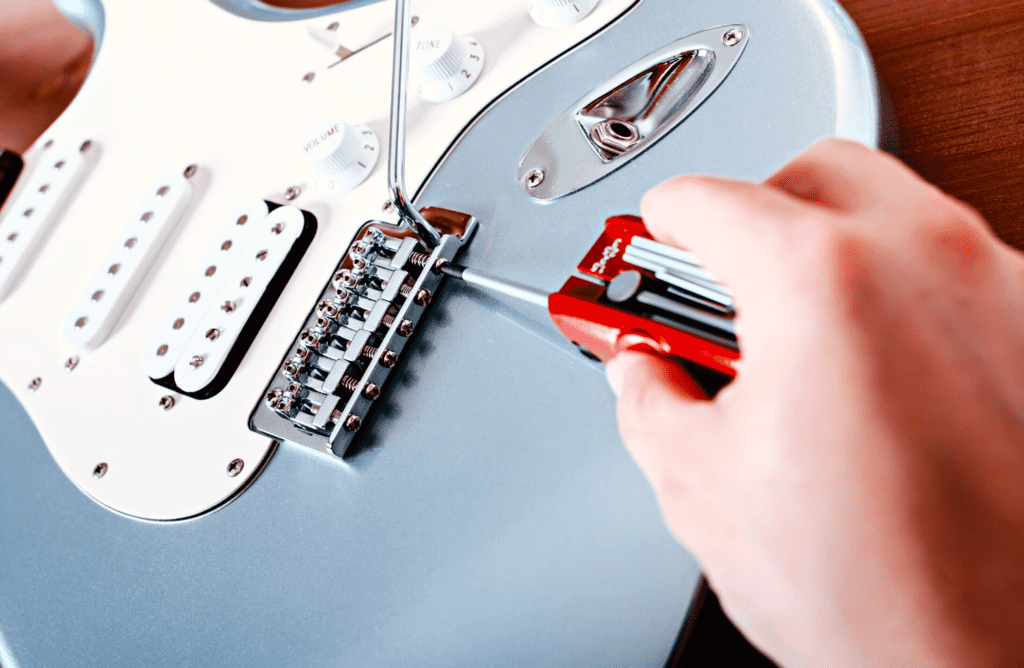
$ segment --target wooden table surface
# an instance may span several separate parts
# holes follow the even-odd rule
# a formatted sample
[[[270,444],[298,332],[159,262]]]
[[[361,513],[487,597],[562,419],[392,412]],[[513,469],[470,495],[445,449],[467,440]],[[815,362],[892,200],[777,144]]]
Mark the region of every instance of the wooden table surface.
[[[892,97],[900,130],[900,156],[923,177],[980,210],[1001,239],[1024,251],[1024,0],[840,0],[864,34],[874,56],[878,73]]]

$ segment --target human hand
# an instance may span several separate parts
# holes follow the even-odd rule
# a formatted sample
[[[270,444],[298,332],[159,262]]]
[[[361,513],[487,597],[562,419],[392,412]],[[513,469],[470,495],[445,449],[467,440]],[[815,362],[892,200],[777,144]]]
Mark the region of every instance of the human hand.
[[[995,238],[975,211],[938,191],[890,156],[847,142],[822,141],[762,185],[693,177],[679,177],[653,189],[643,200],[642,216],[655,239],[692,250],[733,291],[739,311],[736,323],[742,354],[738,377],[711,402],[701,401],[694,385],[678,367],[650,354],[625,353],[607,363],[624,441],[653,483],[669,528],[699,559],[725,610],[750,640],[784,666],[1024,665],[1024,346],[1024,259]]]

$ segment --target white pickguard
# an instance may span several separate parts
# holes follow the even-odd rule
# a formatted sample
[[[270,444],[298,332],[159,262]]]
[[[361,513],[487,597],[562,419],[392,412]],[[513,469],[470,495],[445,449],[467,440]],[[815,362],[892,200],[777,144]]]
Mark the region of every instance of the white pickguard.
[[[144,519],[165,520],[193,517],[219,506],[246,486],[270,451],[272,442],[247,430],[248,415],[355,230],[368,219],[396,220],[380,212],[388,194],[383,159],[363,184],[343,196],[316,189],[315,175],[300,151],[303,135],[311,124],[329,114],[369,126],[386,145],[391,74],[391,38],[329,69],[335,58],[308,35],[307,26],[323,27],[337,20],[339,41],[353,50],[391,30],[393,5],[385,2],[303,22],[265,23],[244,20],[202,0],[106,0],[106,32],[92,72],[75,102],[25,156],[24,182],[47,158],[46,140],[69,146],[92,140],[89,170],[49,239],[10,296],[0,306],[0,377],[21,400],[63,471],[89,495],[116,511]],[[171,411],[159,406],[167,391],[151,382],[142,368],[143,351],[224,218],[240,201],[254,197],[282,203],[289,186],[302,192],[291,204],[315,214],[319,227],[314,241],[226,389],[205,402],[177,396]],[[410,96],[406,182],[413,193],[455,137],[485,106],[531,72],[614,21],[636,0],[603,0],[581,23],[558,30],[541,29],[529,17],[525,0],[421,0],[412,7],[421,24],[444,23],[481,41],[488,60],[476,85],[454,100],[437,106]],[[165,172],[179,172],[192,163],[198,165],[191,202],[177,230],[107,341],[87,355],[72,349],[60,334],[67,317],[154,178]],[[241,475],[228,476],[227,465],[238,458],[245,462]],[[77,352],[82,356],[74,371],[65,371],[65,362]],[[92,475],[98,463],[108,464],[103,477]],[[34,378],[42,379],[35,391],[28,388]]]

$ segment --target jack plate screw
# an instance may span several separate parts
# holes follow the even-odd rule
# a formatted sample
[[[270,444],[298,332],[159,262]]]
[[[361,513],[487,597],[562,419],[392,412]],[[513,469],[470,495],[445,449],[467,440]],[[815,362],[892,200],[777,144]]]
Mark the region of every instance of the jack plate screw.
[[[743,39],[743,32],[738,29],[732,29],[723,36],[723,43],[727,46],[731,47],[736,45]]]
[[[176,402],[174,396],[166,395],[161,398],[159,402],[159,406],[165,411],[169,411],[174,407]]]
[[[546,173],[542,170],[538,169],[534,169],[525,176],[525,183],[528,189],[534,189],[541,185],[545,179]]]
[[[105,463],[100,463],[96,465],[93,471],[94,478],[99,479],[103,477],[106,473],[108,469],[108,465]]]
[[[231,461],[228,465],[226,470],[228,476],[235,477],[239,475],[242,471],[244,467],[244,460],[237,458]]]

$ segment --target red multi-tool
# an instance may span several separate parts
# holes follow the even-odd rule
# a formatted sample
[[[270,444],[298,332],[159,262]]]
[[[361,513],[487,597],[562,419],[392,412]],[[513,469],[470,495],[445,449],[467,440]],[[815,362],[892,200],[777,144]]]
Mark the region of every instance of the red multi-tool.
[[[440,270],[470,284],[544,306],[558,329],[585,353],[605,362],[624,350],[642,349],[654,352],[680,363],[712,394],[737,374],[732,364],[740,357],[734,326],[735,311],[732,297],[690,252],[654,241],[639,217],[623,215],[607,219],[603,233],[576,269],[581,276],[571,276],[557,293],[550,294],[465,267],[447,264]],[[713,372],[706,375],[687,361]]]

